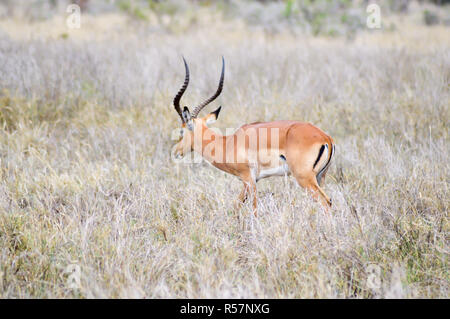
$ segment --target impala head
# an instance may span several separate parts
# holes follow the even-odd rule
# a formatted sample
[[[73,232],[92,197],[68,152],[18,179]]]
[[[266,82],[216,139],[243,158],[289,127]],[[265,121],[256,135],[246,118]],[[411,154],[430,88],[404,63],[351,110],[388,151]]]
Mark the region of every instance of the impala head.
[[[193,150],[194,142],[194,133],[198,130],[213,123],[217,120],[221,107],[203,117],[198,117],[198,115],[202,109],[217,98],[220,94],[223,88],[225,63],[222,56],[222,70],[218,88],[214,95],[209,98],[194,108],[192,113],[186,105],[182,111],[180,107],[180,99],[186,90],[189,83],[189,68],[183,56],[183,60],[185,67],[185,81],[175,97],[173,101],[174,107],[181,119],[181,127],[179,140],[175,146],[175,151],[174,153],[175,157],[180,158]]]

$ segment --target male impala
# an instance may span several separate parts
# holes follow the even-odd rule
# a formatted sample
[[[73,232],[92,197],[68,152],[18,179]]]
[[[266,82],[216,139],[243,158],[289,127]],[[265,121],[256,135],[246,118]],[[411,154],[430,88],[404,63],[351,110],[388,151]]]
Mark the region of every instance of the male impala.
[[[312,192],[314,198],[321,201],[324,206],[331,206],[331,200],[319,186],[327,173],[334,150],[334,146],[332,138],[310,123],[284,120],[263,123],[259,122],[244,125],[230,135],[224,136],[207,127],[217,120],[221,107],[203,117],[197,117],[200,111],[219,96],[223,88],[224,76],[224,61],[222,57],[222,70],[218,88],[214,95],[193,109],[192,114],[186,105],[182,111],[180,107],[180,100],[189,83],[189,68],[183,57],[186,73],[184,83],[174,99],[174,106],[182,121],[181,138],[174,147],[174,156],[180,158],[189,152],[194,151],[201,154],[203,158],[219,169],[236,176],[240,178],[243,183],[243,189],[239,197],[239,203],[245,202],[249,195],[253,195],[253,207],[255,215],[257,203],[256,192],[256,181],[271,176],[280,176],[293,174],[299,184]]]

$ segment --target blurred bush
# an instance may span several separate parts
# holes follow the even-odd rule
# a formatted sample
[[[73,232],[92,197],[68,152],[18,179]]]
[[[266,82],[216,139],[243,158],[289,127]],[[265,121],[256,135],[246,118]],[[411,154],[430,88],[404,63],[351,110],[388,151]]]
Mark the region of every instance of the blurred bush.
[[[212,16],[217,13],[226,19],[241,19],[250,27],[259,27],[269,33],[278,33],[286,30],[295,33],[305,33],[318,36],[342,36],[353,37],[359,30],[366,29],[367,7],[373,1],[365,0],[247,0],[242,1],[234,0],[221,0],[217,1],[205,0],[119,0],[115,1],[105,0],[78,0],[74,2],[79,4],[82,11],[91,14],[100,14],[110,12],[126,14],[132,22],[150,23],[170,32],[183,31],[208,16]],[[31,20],[39,20],[49,18],[56,14],[65,13],[66,6],[73,1],[63,0],[16,0],[18,1],[6,0],[0,2],[0,17],[17,16]],[[450,0],[424,0],[419,3],[424,6],[423,15],[423,20],[426,25],[432,25],[448,21],[448,4]],[[381,6],[382,15],[407,13],[414,1],[408,0],[387,0],[375,2]],[[446,10],[437,9],[436,4],[442,8]]]

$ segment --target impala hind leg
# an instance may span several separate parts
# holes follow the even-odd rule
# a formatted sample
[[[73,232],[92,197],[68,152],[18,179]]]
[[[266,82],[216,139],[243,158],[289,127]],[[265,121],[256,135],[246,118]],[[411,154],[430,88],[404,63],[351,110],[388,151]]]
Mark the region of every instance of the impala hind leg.
[[[288,141],[288,147],[286,157],[289,168],[292,174],[296,179],[299,185],[311,192],[314,198],[321,203],[327,210],[331,205],[331,200],[322,189],[319,184],[320,184],[325,176],[332,153],[329,157],[328,150],[332,148],[324,139],[323,143],[317,143],[314,145],[310,145],[293,138]]]
[[[318,184],[316,179],[315,176],[309,177],[304,178],[306,177],[295,176],[297,181],[299,185],[305,188],[311,192],[313,197],[318,201],[327,209],[332,206],[332,201]]]

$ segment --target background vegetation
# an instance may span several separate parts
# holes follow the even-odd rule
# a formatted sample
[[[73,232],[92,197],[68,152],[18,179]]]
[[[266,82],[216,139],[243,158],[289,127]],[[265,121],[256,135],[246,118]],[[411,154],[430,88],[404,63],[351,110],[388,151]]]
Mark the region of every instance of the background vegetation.
[[[449,142],[450,68],[449,7],[428,2],[380,1],[383,28],[371,31],[365,26],[367,1],[114,1],[83,1],[81,29],[66,28],[66,1],[2,1],[0,8],[0,245],[0,298],[56,298],[127,297],[150,298],[170,297],[371,298],[394,297],[449,298]],[[172,132],[180,123],[171,103],[184,78],[182,53],[191,67],[191,83],[182,103],[192,106],[213,92],[218,82],[222,54],[227,62],[225,89],[215,105],[224,105],[217,127],[236,127],[247,122],[293,119],[315,123],[333,137],[338,147],[324,187],[335,204],[330,214],[325,212],[291,179],[273,178],[259,182],[259,218],[252,217],[247,206],[236,212],[232,205],[242,186],[238,180],[204,164],[186,165],[171,162]],[[69,264],[80,265],[80,289],[70,289],[66,269]],[[374,290],[368,283],[371,263],[380,267],[380,287]]]

